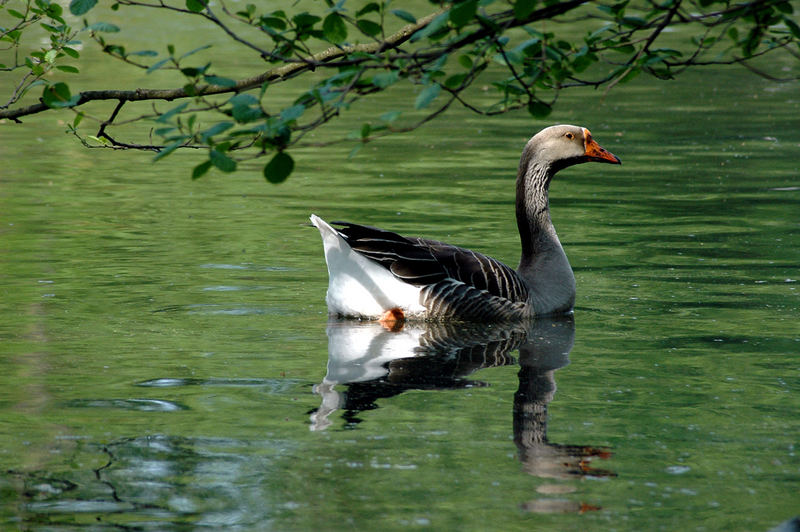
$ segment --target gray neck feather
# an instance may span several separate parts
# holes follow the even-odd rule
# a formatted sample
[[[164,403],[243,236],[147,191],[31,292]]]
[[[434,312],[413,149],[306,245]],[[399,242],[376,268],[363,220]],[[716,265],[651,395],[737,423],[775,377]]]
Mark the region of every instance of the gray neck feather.
[[[522,248],[521,264],[528,264],[536,254],[556,246],[561,247],[550,218],[549,205],[549,185],[553,174],[548,165],[532,162],[526,168],[521,165],[517,180],[516,213]]]
[[[575,281],[572,271],[552,223],[549,210],[549,187],[552,176],[560,169],[545,161],[540,161],[532,156],[533,149],[530,143],[523,153],[517,179],[516,215],[521,240],[522,252],[518,273],[525,281],[531,291],[531,301],[536,315],[562,313],[571,310],[574,303],[575,291]]]

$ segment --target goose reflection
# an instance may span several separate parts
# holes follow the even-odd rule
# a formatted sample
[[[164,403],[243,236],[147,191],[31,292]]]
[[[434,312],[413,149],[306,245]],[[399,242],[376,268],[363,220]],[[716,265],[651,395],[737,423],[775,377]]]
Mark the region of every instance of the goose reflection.
[[[541,478],[562,479],[586,476],[614,476],[612,472],[591,467],[592,459],[610,457],[610,450],[602,447],[550,443],[547,437],[547,406],[556,392],[555,371],[567,365],[574,342],[575,327],[571,315],[508,326],[475,326],[441,323],[406,324],[398,330],[390,330],[375,322],[359,322],[332,320],[328,323],[329,355],[326,377],[313,389],[321,398],[321,406],[311,414],[311,430],[323,430],[332,424],[331,415],[340,410],[348,428],[362,422],[358,416],[361,412],[377,408],[376,400],[401,394],[404,390],[447,389],[486,386],[483,382],[467,379],[469,375],[480,369],[516,364],[509,352],[519,349],[519,387],[514,397],[513,420],[514,439],[523,468],[527,473]],[[541,508],[538,500],[525,505],[531,511],[584,511],[588,508]]]
[[[574,322],[571,316],[566,319],[538,320],[531,328],[525,340],[519,346],[519,386],[514,398],[514,439],[518,449],[520,461],[527,472],[538,477],[558,479],[584,475],[599,476],[615,476],[611,471],[593,468],[590,462],[595,457],[606,459],[612,455],[607,448],[601,447],[550,443],[547,438],[547,406],[553,398],[557,389],[554,374],[556,370],[569,364],[569,355],[574,344]]]
[[[398,330],[388,329],[376,322],[362,322],[331,320],[328,325],[329,355],[326,376],[320,384],[314,386],[314,392],[322,397],[321,407],[311,414],[311,430],[323,430],[331,424],[329,417],[334,411],[343,410],[343,417],[350,426],[359,423],[358,413],[376,408],[375,400],[397,395],[407,390],[452,389],[487,386],[483,382],[466,379],[468,375],[483,368],[510,365],[516,362],[508,353],[524,339],[526,331],[521,325],[509,328],[489,327],[480,328],[463,324],[429,323],[407,324]],[[347,390],[339,391],[337,385],[345,385]]]

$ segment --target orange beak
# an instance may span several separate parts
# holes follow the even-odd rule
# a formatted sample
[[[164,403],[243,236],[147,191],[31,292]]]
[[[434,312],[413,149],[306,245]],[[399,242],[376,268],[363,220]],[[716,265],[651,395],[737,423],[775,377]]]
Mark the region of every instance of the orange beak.
[[[620,159],[602,147],[595,141],[593,139],[589,130],[584,128],[584,136],[585,152],[584,156],[590,161],[599,162],[605,162],[613,164],[621,164]]]

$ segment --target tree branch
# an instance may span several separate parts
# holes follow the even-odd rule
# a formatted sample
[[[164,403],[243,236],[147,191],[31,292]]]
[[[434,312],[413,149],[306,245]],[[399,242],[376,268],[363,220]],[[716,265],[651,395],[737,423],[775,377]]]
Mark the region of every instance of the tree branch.
[[[113,100],[122,101],[164,100],[169,101],[182,98],[240,92],[259,87],[264,83],[278,80],[282,81],[293,77],[344,56],[358,52],[367,53],[378,53],[388,48],[393,48],[406,41],[417,31],[428,25],[439,13],[433,13],[419,20],[414,24],[409,24],[382,42],[329,48],[313,56],[309,61],[288,63],[268,70],[258,75],[238,80],[234,87],[210,85],[197,87],[194,94],[189,94],[184,87],[169,89],[102,90],[82,91],[74,108],[93,101]],[[0,119],[7,118],[17,121],[21,117],[35,114],[51,109],[41,102],[24,107],[7,110],[0,110]]]
[[[443,11],[438,11],[421,18],[414,24],[407,25],[383,41],[369,43],[331,47],[314,55],[310,59],[299,62],[292,62],[273,68],[253,77],[238,80],[234,86],[205,85],[195,88],[195,92],[191,94],[183,87],[167,89],[104,90],[82,91],[74,108],[93,101],[115,100],[131,102],[149,100],[161,100],[170,101],[182,98],[240,92],[259,87],[266,82],[283,81],[321,66],[342,66],[362,63],[368,59],[358,58],[342,63],[335,60],[357,53],[370,54],[381,53],[389,49],[394,49],[409,40],[413,34],[429,25]],[[587,0],[571,0],[542,8],[535,11],[523,19],[515,19],[512,10],[507,10],[496,15],[495,20],[503,20],[505,29],[517,27],[565,13],[585,3]],[[448,45],[445,50],[436,50],[436,57],[471,44],[492,34],[492,29],[487,26],[470,33]],[[19,118],[36,114],[51,109],[45,104],[41,102],[20,108],[0,110],[0,119],[6,118],[19,122]],[[417,57],[425,57],[424,52]]]
[[[629,60],[627,69],[614,79],[610,81],[605,90],[605,95],[629,73],[633,69],[636,62],[643,54],[647,52],[649,48],[657,38],[669,24],[672,19],[678,11],[681,4],[681,0],[676,0],[662,21],[658,25],[641,48],[634,57]]]

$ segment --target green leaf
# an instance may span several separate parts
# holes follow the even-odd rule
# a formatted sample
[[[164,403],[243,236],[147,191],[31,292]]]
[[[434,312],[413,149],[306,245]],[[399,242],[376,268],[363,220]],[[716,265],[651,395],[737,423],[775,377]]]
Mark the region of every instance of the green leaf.
[[[73,58],[78,58],[80,57],[80,53],[76,50],[72,48],[69,47],[65,47],[61,50],[67,55],[68,55]]]
[[[156,120],[156,122],[161,123],[166,123],[174,116],[178,114],[184,110],[188,106],[189,102],[183,102],[160,116]]]
[[[371,12],[380,12],[380,6],[375,2],[371,2],[356,12],[356,17],[360,17]]]
[[[71,73],[79,73],[79,69],[73,66],[66,65],[62,65],[60,66],[56,66],[55,68],[61,71]]]
[[[450,21],[455,27],[460,28],[466,25],[473,20],[477,12],[478,0],[467,0],[454,5],[450,10],[449,19]]]
[[[650,49],[651,55],[659,55],[669,57],[680,57],[684,54],[678,50],[670,48],[659,48],[655,49]]]
[[[231,79],[217,76],[213,75],[204,75],[203,77],[206,82],[213,85],[224,87],[236,87],[236,81]]]
[[[636,16],[626,16],[621,18],[622,25],[633,28],[639,28],[647,26],[647,22],[644,18]]]
[[[44,75],[44,69],[42,65],[38,63],[34,64],[29,57],[25,59],[26,64],[30,69],[33,74],[38,77]]]
[[[53,26],[45,23],[41,23],[40,26],[46,30],[51,33],[58,34],[62,33],[62,28],[60,27]]]
[[[373,37],[380,34],[383,29],[381,25],[369,20],[364,19],[360,19],[355,23],[361,32],[370,37]]]
[[[203,143],[208,143],[211,138],[232,128],[234,125],[234,123],[225,121],[227,122],[221,122],[214,125],[201,133],[201,139]]]
[[[619,81],[620,84],[625,83],[631,80],[637,76],[641,73],[641,68],[632,68],[625,65],[621,65],[611,73],[611,78],[616,78],[620,76]]]
[[[49,107],[54,108],[59,108],[70,107],[76,105],[80,99],[80,95],[71,95],[70,89],[66,83],[60,82],[45,87],[43,91],[42,98],[43,103]]]
[[[24,95],[25,94],[32,89],[38,86],[47,86],[48,84],[47,82],[41,79],[40,79],[33,82],[29,85],[27,87],[23,88],[20,94],[20,96]]]
[[[187,52],[180,56],[179,60],[183,59],[194,54],[198,52],[209,48],[213,45],[209,44],[208,44],[206,45],[200,46]],[[174,48],[170,50],[170,54],[174,54]]]
[[[624,44],[626,45],[622,45],[610,48],[612,51],[623,54],[633,54],[636,50],[636,49],[633,45],[629,44]]]
[[[142,51],[137,51],[131,52],[127,55],[134,56],[145,56],[154,57],[158,55],[158,53],[154,51],[150,50],[140,50]]]
[[[408,12],[401,9],[392,9],[391,13],[403,20],[412,24],[416,24],[417,20],[412,14]]]
[[[421,109],[426,107],[440,94],[441,88],[437,83],[433,83],[424,88],[417,97],[415,103],[415,109]]]
[[[85,27],[84,29],[95,32],[116,33],[120,31],[119,27],[113,24],[102,22],[97,22],[92,24]]]
[[[186,137],[182,137],[169,144],[159,151],[153,158],[153,162],[165,157],[173,152],[181,146],[187,139]]]
[[[85,116],[83,112],[78,112],[75,117],[72,124],[73,128],[77,128],[78,126],[82,121],[84,117]]]
[[[227,101],[233,106],[243,106],[258,105],[259,100],[252,95],[244,93],[234,95]]]
[[[492,85],[502,92],[507,96],[511,95],[516,96],[521,96],[527,94],[527,92],[525,88],[517,83],[513,78],[498,82],[493,82]]]
[[[596,42],[604,33],[609,32],[613,32],[615,27],[611,24],[606,24],[606,25],[593,32],[586,36],[585,41],[589,44]]]
[[[186,0],[185,4],[188,10],[197,13],[201,12],[205,9],[207,1],[203,0]]]
[[[25,17],[26,16],[22,13],[16,10],[10,8],[6,10],[8,14],[16,18],[23,19],[24,21]]]
[[[239,11],[238,10],[237,14],[246,18],[250,18],[251,20],[254,15],[256,10],[256,6],[252,3],[248,3],[246,6],[245,10]]]
[[[514,5],[514,17],[518,20],[523,20],[531,14],[535,8],[536,2],[535,0],[517,0]]]
[[[783,20],[789,29],[795,39],[800,39],[800,26],[788,17],[784,17]]]
[[[266,179],[271,183],[277,184],[285,181],[292,172],[294,168],[294,162],[291,156],[287,153],[280,151],[265,165],[263,173]]]
[[[109,145],[111,144],[109,140],[107,138],[103,137],[99,137],[92,135],[88,135],[87,138],[94,141],[104,145]]]
[[[449,12],[444,12],[436,17],[426,26],[413,34],[410,39],[413,42],[426,38],[434,34],[444,27],[449,19]]]
[[[212,164],[210,160],[206,160],[195,167],[192,172],[192,179],[194,180],[199,178],[206,174],[210,168],[211,168]]]
[[[274,29],[280,31],[285,30],[287,26],[285,21],[283,19],[272,16],[262,16],[259,20],[260,24],[264,27]]]
[[[448,77],[444,82],[445,86],[450,89],[457,89],[463,82],[466,78],[468,74],[463,73],[459,74],[456,74]]]
[[[259,106],[239,105],[233,105],[231,112],[232,116],[236,122],[244,124],[263,118],[264,113]]]
[[[104,51],[112,55],[117,55],[125,58],[126,54],[124,46],[110,44],[105,46]]]
[[[547,117],[552,111],[551,106],[545,103],[538,100],[532,100],[528,105],[528,110],[531,115],[535,118],[540,119]]]
[[[345,41],[347,37],[347,29],[343,19],[339,14],[334,12],[329,14],[324,20],[323,25],[323,33],[326,40],[337,44]]]
[[[580,73],[584,71],[591,65],[597,61],[597,56],[593,54],[576,55],[572,63],[572,68],[576,73]]]
[[[381,121],[388,123],[394,122],[398,118],[403,114],[399,111],[390,111],[385,113],[384,113],[379,117]]]
[[[524,60],[523,55],[513,50],[508,50],[503,54],[497,54],[493,56],[493,60],[503,65],[521,65]]]
[[[192,78],[199,76],[202,72],[202,69],[197,68],[193,67],[188,67],[184,68],[181,68],[180,71],[184,76]]]
[[[317,16],[309,14],[308,12],[302,12],[292,18],[293,23],[300,28],[305,28],[310,27],[314,25],[322,19]]]
[[[63,8],[59,4],[54,2],[47,4],[41,1],[36,3],[43,6],[46,5],[46,13],[49,17],[62,23],[63,24],[64,22],[61,16],[63,13]]]
[[[379,88],[384,89],[388,87],[398,81],[399,77],[399,73],[396,71],[392,71],[388,72],[383,72],[376,74],[372,77],[372,84]]]
[[[363,145],[363,143],[359,143],[350,151],[347,157],[348,160],[351,159],[356,156],[359,151],[360,151]]]
[[[459,56],[458,61],[458,62],[463,68],[472,70],[473,65],[473,63],[472,59],[467,55],[466,54]]]
[[[211,163],[220,170],[227,173],[235,171],[237,167],[237,164],[235,160],[229,157],[224,153],[216,149],[211,149],[209,154]]]
[[[69,10],[71,14],[76,16],[80,16],[86,13],[90,10],[97,4],[97,0],[71,0],[69,7]]]
[[[170,61],[170,58],[166,58],[159,61],[147,68],[146,73],[148,74],[154,71],[159,69],[163,66]]]
[[[297,104],[282,110],[280,114],[282,121],[289,122],[295,120],[301,116],[304,112],[306,108],[301,104]]]
[[[20,39],[22,34],[21,30],[11,30],[4,34],[0,39],[1,40],[10,42],[14,43],[18,43]]]

